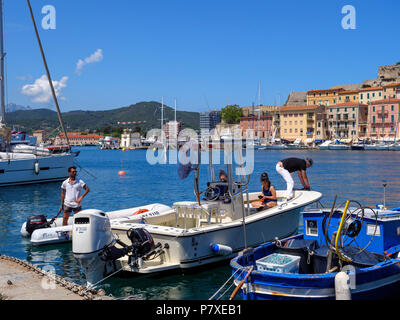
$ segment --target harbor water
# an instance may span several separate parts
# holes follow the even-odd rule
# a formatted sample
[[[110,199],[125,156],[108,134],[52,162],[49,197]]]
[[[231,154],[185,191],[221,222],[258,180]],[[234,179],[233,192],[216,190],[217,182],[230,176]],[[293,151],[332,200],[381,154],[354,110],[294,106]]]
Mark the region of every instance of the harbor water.
[[[322,205],[330,206],[336,194],[341,203],[348,199],[356,200],[372,207],[383,203],[383,183],[387,183],[386,204],[388,208],[400,207],[400,152],[295,150],[289,151],[261,150],[254,153],[254,172],[251,177],[249,190],[254,192],[261,189],[259,178],[262,172],[267,172],[273,185],[278,189],[285,189],[284,180],[275,172],[275,165],[279,160],[289,157],[311,157],[314,161],[314,166],[307,171],[312,189],[323,193]],[[152,166],[146,160],[146,150],[131,151],[109,150],[100,150],[94,147],[75,148],[82,152],[77,160],[79,176],[87,183],[91,191],[82,203],[85,210],[90,208],[110,211],[155,203],[170,205],[178,201],[195,200],[193,189],[193,174],[185,180],[178,180],[177,164],[158,165]],[[30,215],[44,214],[50,218],[56,214],[60,206],[60,183],[0,188],[0,253],[20,258],[63,276],[77,283],[84,283],[84,278],[71,252],[71,244],[36,247],[30,245],[29,240],[21,237],[20,232],[21,226]],[[133,296],[138,299],[160,299],[164,300],[207,299],[224,283],[232,272],[227,261],[224,265],[208,266],[195,272],[188,272],[157,276],[116,277],[108,280],[101,286],[109,294],[119,297]],[[209,170],[207,164],[201,167],[200,189],[205,190]],[[117,175],[121,169],[128,173],[124,176]],[[301,187],[299,180],[295,177],[297,187]],[[215,171],[225,166],[217,165]]]

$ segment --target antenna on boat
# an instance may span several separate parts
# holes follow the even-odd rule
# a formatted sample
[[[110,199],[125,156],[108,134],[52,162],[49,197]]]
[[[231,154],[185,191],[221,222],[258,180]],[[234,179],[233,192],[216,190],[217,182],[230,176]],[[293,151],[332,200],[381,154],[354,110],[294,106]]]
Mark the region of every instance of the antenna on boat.
[[[69,139],[64,125],[56,93],[53,84],[49,69],[47,63],[43,48],[38,31],[36,23],[30,2],[30,0],[27,0],[27,2],[31,16],[36,35],[39,46],[44,64],[46,71],[48,80],[56,107],[59,120],[61,126],[64,133],[69,150],[71,151],[71,147]]]
[[[384,211],[386,208],[386,193],[387,181],[385,180],[383,180],[384,196],[383,205],[384,209],[383,207]]]
[[[5,124],[5,70],[5,64],[4,62],[6,54],[4,52],[4,33],[3,12],[3,0],[0,0],[0,30],[1,28],[0,35],[0,70],[1,68],[0,72],[1,100],[1,107],[0,120],[0,124]]]

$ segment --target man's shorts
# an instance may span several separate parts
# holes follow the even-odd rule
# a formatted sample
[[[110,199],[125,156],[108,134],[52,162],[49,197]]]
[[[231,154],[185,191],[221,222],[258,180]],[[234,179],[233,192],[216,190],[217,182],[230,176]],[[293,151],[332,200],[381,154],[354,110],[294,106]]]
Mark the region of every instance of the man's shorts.
[[[72,210],[75,214],[81,211],[82,209],[82,207],[75,208],[69,207],[64,205],[63,210],[64,212],[68,213],[72,213]]]

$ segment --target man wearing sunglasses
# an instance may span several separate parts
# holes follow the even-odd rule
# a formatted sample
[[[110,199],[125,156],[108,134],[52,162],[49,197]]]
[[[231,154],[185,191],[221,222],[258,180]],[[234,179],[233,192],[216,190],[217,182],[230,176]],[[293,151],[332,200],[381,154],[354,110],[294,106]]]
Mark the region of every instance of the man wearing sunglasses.
[[[80,179],[76,179],[77,171],[76,167],[70,167],[68,170],[69,178],[62,183],[61,189],[61,207],[63,211],[63,226],[68,225],[68,219],[73,211],[75,215],[82,210],[82,201],[84,197],[88,194],[90,190],[86,184]],[[86,191],[81,195],[82,189]]]

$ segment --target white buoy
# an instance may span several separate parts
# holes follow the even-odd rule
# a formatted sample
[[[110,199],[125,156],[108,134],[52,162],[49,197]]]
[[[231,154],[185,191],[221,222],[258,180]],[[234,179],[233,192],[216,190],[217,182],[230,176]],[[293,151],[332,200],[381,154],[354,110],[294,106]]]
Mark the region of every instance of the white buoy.
[[[215,254],[224,256],[232,254],[232,250],[233,251],[231,247],[219,244],[212,244],[211,247],[211,249]]]
[[[335,292],[336,300],[351,300],[351,294],[349,282],[350,282],[350,278],[349,278],[348,274],[342,271],[342,272],[337,273],[335,277]]]

